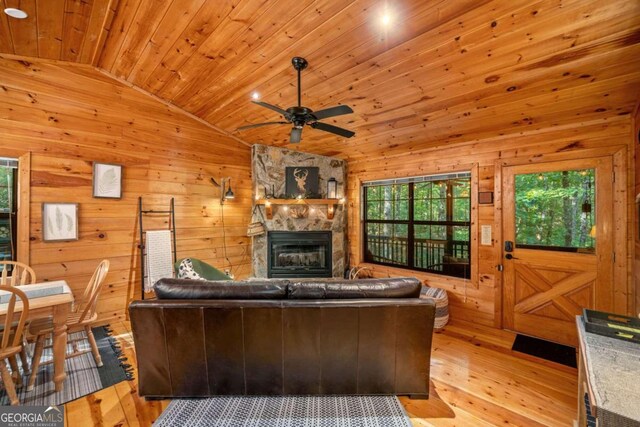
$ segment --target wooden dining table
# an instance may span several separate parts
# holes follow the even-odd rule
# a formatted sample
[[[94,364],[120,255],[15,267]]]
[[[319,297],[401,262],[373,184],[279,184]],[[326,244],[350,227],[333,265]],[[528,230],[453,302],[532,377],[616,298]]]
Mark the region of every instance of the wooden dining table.
[[[67,344],[67,318],[72,308],[74,301],[73,294],[67,284],[64,280],[27,285],[15,286],[25,292],[29,298],[29,312],[27,317],[27,321],[51,317],[54,325],[53,334],[53,353],[54,375],[55,390],[60,392],[63,388],[63,384],[66,377],[65,368],[65,359]],[[4,320],[7,314],[8,304],[3,302],[0,306],[0,325]],[[17,301],[14,312],[19,314],[22,310],[22,303]],[[33,297],[29,294],[34,294],[33,289],[39,289],[42,296],[34,295]],[[47,293],[54,290],[58,291],[62,288],[62,293],[48,294]]]

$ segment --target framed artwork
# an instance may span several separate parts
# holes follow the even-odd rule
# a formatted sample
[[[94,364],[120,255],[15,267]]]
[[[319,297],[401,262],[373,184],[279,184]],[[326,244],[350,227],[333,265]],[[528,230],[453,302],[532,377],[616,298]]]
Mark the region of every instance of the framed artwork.
[[[122,165],[115,164],[101,163],[93,162],[93,198],[107,198],[120,199],[122,196]]]
[[[43,241],[48,242],[78,240],[78,203],[42,203],[42,221]]]
[[[294,198],[298,196],[309,197],[318,195],[319,177],[319,167],[286,167],[285,171],[286,183],[286,196],[289,197]]]

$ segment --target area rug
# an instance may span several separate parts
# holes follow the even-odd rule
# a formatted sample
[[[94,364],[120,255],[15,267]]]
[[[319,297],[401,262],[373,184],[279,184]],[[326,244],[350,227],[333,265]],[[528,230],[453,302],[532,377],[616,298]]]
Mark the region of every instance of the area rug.
[[[577,367],[576,354],[576,348],[524,335],[518,334],[512,347],[512,351],[517,351],[523,353],[575,368]]]
[[[153,425],[159,427],[240,427],[347,427],[411,427],[411,423],[402,406],[396,396],[222,396],[202,399],[185,399],[173,400]]]
[[[103,362],[103,366],[98,368],[91,353],[87,353],[77,357],[65,360],[67,376],[62,392],[55,392],[53,380],[53,364],[41,365],[39,369],[34,389],[29,392],[25,389],[29,379],[28,375],[23,376],[23,386],[16,389],[21,404],[29,406],[38,405],[50,406],[63,404],[123,381],[132,379],[132,369],[123,356],[120,348],[112,336],[108,327],[95,327],[93,331]],[[9,401],[3,386],[0,392],[0,405],[8,405]],[[43,362],[52,359],[52,352],[51,348],[45,348],[42,358]],[[79,342],[78,348],[82,350],[89,349],[89,343],[84,340]],[[70,340],[84,335],[84,331],[68,335]],[[34,344],[31,344],[28,354],[32,354]],[[67,351],[72,352],[70,343]]]

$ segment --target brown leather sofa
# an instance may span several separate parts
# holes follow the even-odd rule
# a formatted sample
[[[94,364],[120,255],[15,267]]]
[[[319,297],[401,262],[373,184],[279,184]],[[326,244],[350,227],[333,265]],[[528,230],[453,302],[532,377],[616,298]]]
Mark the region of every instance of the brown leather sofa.
[[[138,365],[139,394],[148,398],[196,397],[219,395],[308,395],[331,394],[391,394],[427,398],[429,391],[430,354],[435,311],[434,301],[419,298],[421,284],[416,278],[349,280],[273,280],[238,282],[206,282],[176,279],[163,279],[156,284],[157,300],[133,301],[129,307]]]

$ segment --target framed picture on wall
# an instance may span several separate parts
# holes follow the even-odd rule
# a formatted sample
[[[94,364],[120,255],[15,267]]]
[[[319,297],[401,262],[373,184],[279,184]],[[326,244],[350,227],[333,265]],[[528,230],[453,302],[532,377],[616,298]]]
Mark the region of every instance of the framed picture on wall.
[[[101,163],[93,162],[93,198],[105,198],[120,199],[122,196],[122,165],[116,164]]]
[[[286,196],[292,198],[299,196],[308,197],[313,197],[318,195],[319,179],[319,167],[286,167],[285,171],[286,183]]]
[[[47,242],[66,241],[78,240],[78,203],[42,203],[42,223],[43,241]]]

